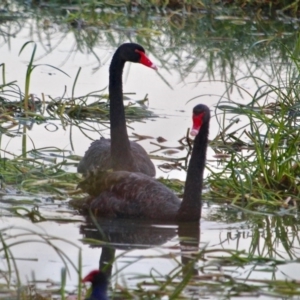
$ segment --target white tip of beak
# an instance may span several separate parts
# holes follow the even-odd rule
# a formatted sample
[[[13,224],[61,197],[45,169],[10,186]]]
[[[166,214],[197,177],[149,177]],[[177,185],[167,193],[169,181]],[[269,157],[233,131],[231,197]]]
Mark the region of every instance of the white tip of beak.
[[[154,64],[152,64],[151,67],[152,69],[157,70],[158,70],[157,66]]]
[[[191,137],[192,136],[196,136],[197,135],[199,131],[195,129],[192,129],[190,132]]]

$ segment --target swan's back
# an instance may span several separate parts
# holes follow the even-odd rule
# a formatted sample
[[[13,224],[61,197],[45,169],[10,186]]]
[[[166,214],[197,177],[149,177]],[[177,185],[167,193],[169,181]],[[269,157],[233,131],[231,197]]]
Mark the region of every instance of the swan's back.
[[[91,171],[97,169],[103,170],[108,170],[112,168],[111,153],[111,140],[102,137],[98,140],[92,142],[89,148],[79,163],[77,169],[78,173],[86,174]],[[156,172],[155,167],[151,160],[149,158],[147,153],[142,146],[135,142],[130,141],[130,145],[132,154],[138,171],[149,176],[154,177]]]
[[[101,137],[100,139],[93,142],[91,144],[87,151],[85,153],[78,165],[77,170],[80,174],[81,173],[85,174],[97,168],[99,168],[103,170],[107,170],[111,168],[110,151],[110,140]]]

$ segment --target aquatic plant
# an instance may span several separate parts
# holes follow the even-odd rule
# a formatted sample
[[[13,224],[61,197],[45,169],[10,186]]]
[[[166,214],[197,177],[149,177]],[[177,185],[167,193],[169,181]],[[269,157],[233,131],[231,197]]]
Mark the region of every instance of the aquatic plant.
[[[216,107],[217,114],[223,114],[223,120],[229,120],[229,122],[220,122],[221,129],[219,134],[212,144],[220,163],[217,169],[212,168],[208,180],[211,190],[211,197],[221,199],[233,204],[238,204],[250,208],[266,205],[273,207],[281,206],[286,208],[290,205],[295,206],[295,201],[300,201],[300,188],[299,183],[300,169],[299,144],[300,140],[299,123],[299,102],[298,98],[299,90],[298,84],[299,70],[298,63],[290,52],[291,64],[285,79],[274,72],[278,82],[269,84],[259,78],[255,78],[261,85],[254,94],[249,95],[252,99],[246,104],[238,103],[229,98],[222,98]],[[242,122],[242,126],[235,125]]]
[[[19,226],[12,226],[2,227],[0,230],[0,254],[3,258],[1,264],[1,281],[0,293],[5,293],[7,299],[37,299],[32,297],[41,297],[39,299],[49,299],[41,295],[47,295],[52,294],[61,295],[63,300],[65,293],[63,289],[64,284],[63,283],[72,268],[78,275],[78,284],[79,288],[78,292],[79,300],[81,297],[81,286],[80,282],[81,276],[81,249],[75,244],[67,240],[47,233],[39,228],[32,228],[32,224],[27,224],[28,228],[24,228]],[[57,284],[46,279],[44,282],[35,278],[35,274],[32,274],[32,279],[27,282],[22,281],[20,274],[18,265],[20,260],[36,260],[33,258],[29,258],[15,257],[14,252],[15,248],[21,249],[30,245],[29,249],[33,249],[32,246],[36,244],[43,244],[46,252],[47,247],[54,251],[63,265],[61,281],[61,285]],[[73,251],[78,251],[78,262],[76,263],[69,258],[68,252],[64,250],[63,244],[68,244],[67,249],[74,248]],[[37,287],[37,285],[43,282],[52,286],[46,290]]]

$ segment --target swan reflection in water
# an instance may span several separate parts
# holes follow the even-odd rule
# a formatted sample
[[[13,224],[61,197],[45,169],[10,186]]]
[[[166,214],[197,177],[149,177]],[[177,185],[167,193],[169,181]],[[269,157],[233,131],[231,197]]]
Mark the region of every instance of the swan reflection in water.
[[[89,243],[91,247],[97,247],[102,248],[99,263],[99,269],[106,273],[111,278],[116,250],[136,250],[134,249],[146,250],[163,245],[170,241],[176,241],[177,236],[180,253],[183,272],[191,272],[195,275],[199,274],[197,270],[194,266],[194,259],[190,257],[191,252],[196,252],[199,250],[200,236],[200,229],[199,222],[169,223],[160,223],[147,220],[97,218],[91,217],[86,217],[86,223],[80,226],[80,233],[84,236],[83,243]],[[190,266],[190,268],[185,268],[185,266]],[[170,253],[170,248],[167,252]]]

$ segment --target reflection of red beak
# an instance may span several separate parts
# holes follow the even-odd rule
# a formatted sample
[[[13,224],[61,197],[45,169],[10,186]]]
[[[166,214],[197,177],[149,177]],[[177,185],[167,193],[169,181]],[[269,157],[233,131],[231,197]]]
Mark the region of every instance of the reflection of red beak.
[[[136,52],[140,54],[141,57],[139,63],[140,63],[155,70],[157,70],[157,68],[155,64],[151,62],[151,61],[146,55],[144,52],[137,50],[135,50]]]

